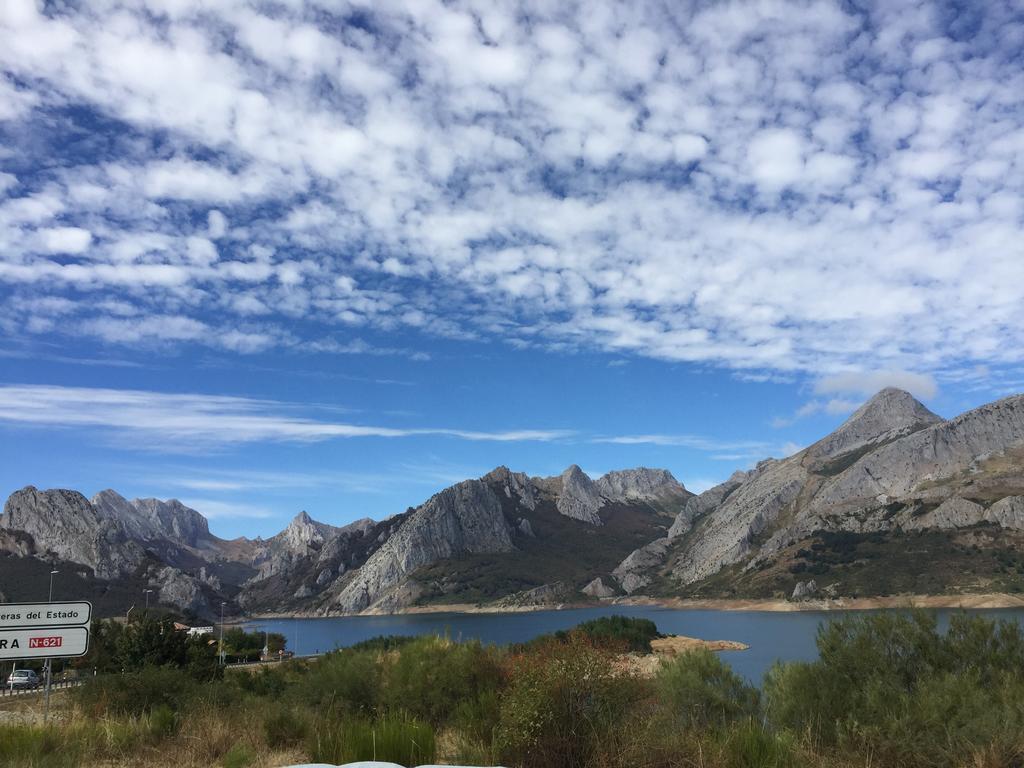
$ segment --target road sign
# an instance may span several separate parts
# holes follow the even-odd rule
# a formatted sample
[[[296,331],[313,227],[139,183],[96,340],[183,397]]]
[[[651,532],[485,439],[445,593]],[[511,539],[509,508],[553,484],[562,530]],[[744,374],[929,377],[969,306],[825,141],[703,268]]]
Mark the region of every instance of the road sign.
[[[8,660],[82,656],[88,651],[89,632],[86,627],[37,627],[39,628],[0,629],[0,660]]]
[[[88,601],[77,601],[73,602],[47,603],[24,603],[0,604],[0,629],[17,629],[33,627],[63,627],[86,626],[90,623],[92,606]]]
[[[9,660],[82,656],[88,651],[89,629],[92,607],[88,601],[53,603],[24,603],[0,604],[0,659]]]

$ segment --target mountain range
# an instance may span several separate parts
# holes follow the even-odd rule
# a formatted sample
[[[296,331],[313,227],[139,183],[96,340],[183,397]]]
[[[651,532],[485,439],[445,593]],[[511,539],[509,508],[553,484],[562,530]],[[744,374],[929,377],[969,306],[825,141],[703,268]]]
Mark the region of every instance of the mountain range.
[[[790,597],[1024,590],[1024,395],[1009,397],[944,421],[904,391],[888,388],[876,394],[829,435],[786,459],[767,459],[696,496],[665,470],[641,468],[610,472],[594,480],[574,464],[556,477],[531,477],[502,467],[444,489],[419,506],[378,522],[367,518],[337,528],[299,513],[282,532],[268,539],[221,539],[210,533],[206,518],[176,500],[128,499],[109,489],[88,498],[74,490],[25,488],[8,497],[0,521],[0,601],[38,600],[49,570],[58,563],[67,597],[91,597],[99,613],[122,613],[152,589],[155,602],[195,616],[211,617],[225,604],[232,614],[299,612],[319,615],[395,611],[423,604],[489,604],[499,608],[614,599],[621,596]]]

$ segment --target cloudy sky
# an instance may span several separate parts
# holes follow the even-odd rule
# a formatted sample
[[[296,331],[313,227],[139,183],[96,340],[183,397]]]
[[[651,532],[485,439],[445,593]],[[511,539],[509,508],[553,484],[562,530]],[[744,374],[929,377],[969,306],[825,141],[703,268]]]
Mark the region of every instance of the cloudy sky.
[[[864,398],[888,383],[908,388],[944,417],[1024,388],[1024,8],[1020,1],[502,3],[128,0],[0,2],[0,496],[26,484],[181,498],[208,514],[221,535],[270,534],[301,508],[329,522],[397,513],[451,482],[504,464],[535,474],[554,474],[573,461],[592,473],[641,464],[667,467],[696,491],[765,456],[790,453],[836,426]]]

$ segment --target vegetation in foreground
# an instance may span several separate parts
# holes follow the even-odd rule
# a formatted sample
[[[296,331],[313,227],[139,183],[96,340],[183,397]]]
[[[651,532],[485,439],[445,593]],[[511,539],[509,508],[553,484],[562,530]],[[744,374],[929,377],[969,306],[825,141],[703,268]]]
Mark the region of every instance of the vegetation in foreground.
[[[649,623],[620,618],[508,649],[435,637],[395,640],[381,638],[319,658],[226,673],[172,653],[162,666],[144,665],[95,678],[64,700],[56,725],[0,725],[0,766],[274,766],[303,761],[335,763],[373,758],[411,766],[434,761],[548,768],[657,768],[675,766],[718,768],[789,768],[828,766],[972,766],[976,768],[1019,767],[1024,759],[1024,634],[1017,624],[956,615],[947,632],[939,632],[933,615],[922,613],[884,613],[843,619],[823,626],[818,635],[819,661],[776,665],[758,691],[709,651],[693,651],[663,663],[652,677],[638,677],[621,656],[650,633]],[[173,644],[163,636],[148,642]]]

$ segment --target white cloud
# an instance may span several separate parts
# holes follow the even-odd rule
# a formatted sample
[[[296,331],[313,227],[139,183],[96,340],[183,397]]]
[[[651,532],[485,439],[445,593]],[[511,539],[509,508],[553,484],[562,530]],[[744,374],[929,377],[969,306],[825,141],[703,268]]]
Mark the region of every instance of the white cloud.
[[[601,437],[593,438],[592,442],[622,445],[643,445],[674,446],[691,448],[703,451],[724,451],[741,449],[748,453],[767,450],[767,444],[759,441],[738,441],[720,440],[696,435],[672,434],[646,434],[642,435],[632,435]]]
[[[918,397],[931,398],[937,394],[938,386],[933,376],[904,370],[881,370],[879,371],[851,371],[823,377],[815,383],[815,392],[819,394],[855,394],[869,396],[886,387],[896,387],[905,390]]]
[[[288,414],[294,407],[284,403],[235,397],[191,394],[170,394],[146,391],[26,385],[0,385],[0,421],[13,425],[63,427],[95,427],[108,429],[119,434],[159,438],[159,442],[146,444],[169,450],[257,442],[317,442],[336,438],[442,436],[473,441],[548,441],[568,437],[572,433],[562,430],[514,430],[491,432],[446,428],[398,428],[341,423]]]
[[[1024,113],[1019,100],[1024,74],[1012,3],[992,2],[969,31],[909,0],[859,10],[836,0],[636,7],[629,3],[530,9],[481,2],[409,4],[388,0],[358,9],[366,24],[348,23],[304,4],[140,0],[131,4],[82,3],[47,11],[31,2],[0,3],[0,120],[14,144],[0,158],[26,156],[0,182],[0,284],[20,298],[46,291],[68,295],[82,307],[58,327],[40,313],[0,311],[0,322],[18,337],[91,334],[117,344],[198,343],[241,352],[316,342],[322,328],[503,340],[546,348],[587,348],[728,367],[747,374],[839,376],[850,370],[937,371],[963,365],[1015,363],[1024,344],[1022,260],[1024,256]],[[97,116],[93,146],[64,140],[71,122],[52,117],[68,107]],[[136,329],[95,306],[146,295]]]
[[[767,129],[757,133],[751,140],[748,151],[748,159],[753,179],[770,191],[796,183],[803,173],[803,157],[804,143],[802,138],[797,132],[787,129]]]
[[[264,507],[238,502],[231,502],[202,498],[186,498],[179,500],[185,505],[200,512],[208,519],[237,518],[248,518],[261,519],[273,517],[275,513]]]
[[[41,230],[37,232],[40,238],[41,244],[45,252],[57,254],[79,254],[85,251],[90,245],[92,241],[92,234],[86,229],[75,227],[61,227]]]

